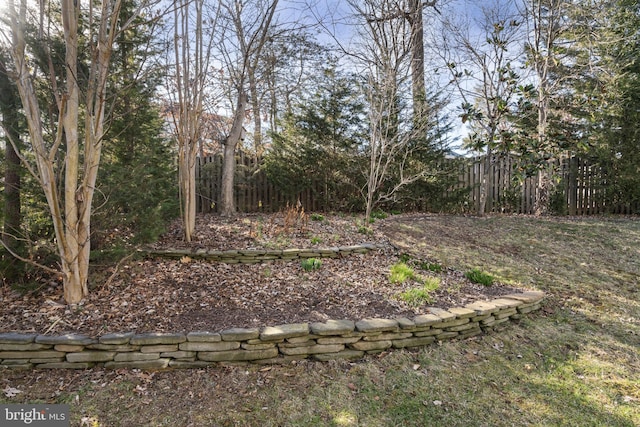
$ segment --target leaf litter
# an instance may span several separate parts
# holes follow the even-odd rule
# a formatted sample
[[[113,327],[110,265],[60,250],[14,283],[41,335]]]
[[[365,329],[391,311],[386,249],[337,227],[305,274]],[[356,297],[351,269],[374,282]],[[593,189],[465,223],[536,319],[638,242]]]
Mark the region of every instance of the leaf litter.
[[[150,258],[127,260],[115,276],[108,271],[93,275],[89,296],[80,304],[73,306],[63,304],[61,283],[53,281],[36,292],[21,294],[6,286],[0,287],[0,320],[4,332],[43,333],[56,334],[73,332],[96,336],[112,332],[184,332],[198,330],[218,331],[234,327],[253,327],[304,322],[321,322],[330,319],[347,319],[411,317],[428,312],[428,306],[410,306],[397,297],[400,293],[421,283],[391,284],[388,278],[390,267],[399,260],[402,253],[395,245],[386,220],[379,220],[371,226],[373,233],[363,234],[358,231],[359,218],[341,215],[325,215],[322,221],[302,221],[286,224],[281,214],[265,215],[241,215],[231,218],[203,214],[197,218],[196,239],[189,243],[182,241],[180,223],[174,222],[153,248],[199,250],[314,248],[374,243],[381,248],[366,254],[357,254],[336,258],[323,258],[320,269],[308,272],[302,268],[299,261],[276,261],[257,264],[228,264],[204,261],[185,256],[180,259]],[[514,292],[518,289],[501,284],[487,287],[470,283],[459,270],[445,268],[441,273],[425,272],[420,274],[438,276],[442,283],[429,304],[443,309]],[[100,282],[100,277],[109,277],[108,283]]]

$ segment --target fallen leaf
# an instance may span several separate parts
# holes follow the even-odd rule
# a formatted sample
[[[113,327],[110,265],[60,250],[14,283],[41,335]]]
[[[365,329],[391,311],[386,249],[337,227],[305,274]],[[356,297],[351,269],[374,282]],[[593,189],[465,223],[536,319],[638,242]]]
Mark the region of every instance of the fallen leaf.
[[[8,386],[4,389],[3,390],[3,394],[4,392],[5,396],[11,398],[11,397],[15,397],[17,394],[22,393],[22,391],[18,389]]]

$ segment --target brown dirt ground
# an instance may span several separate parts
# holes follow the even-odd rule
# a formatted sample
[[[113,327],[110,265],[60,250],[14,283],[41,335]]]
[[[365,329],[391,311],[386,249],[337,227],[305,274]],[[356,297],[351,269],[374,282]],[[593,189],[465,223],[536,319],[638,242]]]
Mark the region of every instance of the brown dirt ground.
[[[182,242],[180,224],[175,222],[153,247],[157,249],[168,248],[224,250],[250,248],[303,248],[343,246],[361,243],[376,243],[384,248],[365,255],[352,255],[334,259],[322,259],[321,269],[306,272],[297,261],[279,261],[248,265],[214,263],[184,258],[180,260],[144,257],[128,259],[118,264],[99,268],[90,286],[90,294],[80,305],[68,306],[61,301],[62,289],[60,282],[49,280],[36,290],[23,294],[6,285],[0,288],[0,322],[3,331],[55,334],[73,332],[96,336],[111,332],[133,331],[138,332],[161,331],[182,332],[199,330],[218,331],[233,327],[256,327],[289,323],[323,321],[329,319],[360,319],[370,317],[392,318],[427,313],[429,306],[448,308],[513,292],[518,290],[500,283],[487,287],[470,283],[461,271],[449,268],[437,273],[419,267],[422,262],[438,263],[427,254],[414,252],[405,242],[418,242],[422,239],[437,239],[437,235],[412,234],[405,224],[429,218],[423,215],[400,215],[377,221],[365,230],[361,217],[341,215],[307,215],[300,212],[283,212],[269,215],[240,215],[234,218],[206,215],[198,217],[194,242]],[[441,280],[440,288],[432,294],[432,301],[417,307],[409,305],[397,297],[405,290],[422,286],[419,282],[410,280],[402,284],[390,284],[388,271],[403,253],[412,253],[411,264],[421,277],[436,276]]]

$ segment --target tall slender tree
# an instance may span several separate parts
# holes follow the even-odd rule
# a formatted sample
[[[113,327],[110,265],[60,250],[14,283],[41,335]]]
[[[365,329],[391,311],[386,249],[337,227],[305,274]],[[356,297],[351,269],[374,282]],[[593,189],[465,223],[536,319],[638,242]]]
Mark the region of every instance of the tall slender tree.
[[[399,11],[397,2],[384,0],[367,0],[363,2],[350,1],[354,14],[363,21],[358,39],[360,43],[358,51],[353,53],[353,59],[363,78],[362,88],[368,111],[368,141],[366,145],[369,165],[365,168],[366,182],[361,191],[366,205],[365,215],[368,221],[375,206],[380,203],[394,200],[400,189],[430,174],[429,165],[421,164],[416,168],[416,151],[424,149],[429,140],[428,135],[435,129],[431,128],[436,110],[424,109],[419,121],[411,112],[412,100],[404,96],[412,78],[413,40],[411,36],[413,31],[409,22],[403,15],[397,16]],[[423,117],[428,111],[429,117]]]
[[[368,12],[367,21],[380,23],[395,20],[406,20],[409,26],[409,44],[411,59],[411,74],[413,105],[412,103],[414,121],[417,121],[416,126],[420,126],[420,122],[424,117],[428,121],[429,109],[425,84],[425,57],[424,22],[423,15],[426,8],[432,8],[437,11],[437,0],[426,1],[422,0],[408,0],[401,2],[379,2],[378,7]]]
[[[253,2],[243,0],[225,1],[220,2],[228,20],[223,23],[222,39],[220,45],[226,68],[229,70],[230,83],[235,97],[233,119],[231,128],[224,142],[220,214],[228,216],[235,215],[236,209],[234,195],[234,182],[236,165],[235,152],[244,133],[244,124],[249,104],[253,105],[254,115],[260,114],[259,98],[257,91],[256,71],[261,60],[262,52],[271,31],[277,6],[279,0],[261,0]]]
[[[559,114],[560,106],[558,101],[571,76],[562,70],[568,65],[568,48],[574,41],[567,38],[573,1],[568,0],[526,0],[524,11],[525,22],[528,28],[528,39],[526,43],[527,61],[534,73],[536,94],[535,95],[535,106],[537,117],[534,148],[539,156],[534,210],[536,214],[547,213],[552,190],[554,170],[553,166],[558,158],[560,150],[550,134],[550,124],[553,118]]]

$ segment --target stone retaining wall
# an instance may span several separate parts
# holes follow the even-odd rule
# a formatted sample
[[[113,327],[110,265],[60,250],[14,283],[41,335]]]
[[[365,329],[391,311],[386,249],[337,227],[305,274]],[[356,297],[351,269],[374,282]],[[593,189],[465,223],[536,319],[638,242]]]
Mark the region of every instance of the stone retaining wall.
[[[202,249],[197,251],[176,249],[170,250],[157,250],[151,249],[141,251],[148,255],[175,258],[181,258],[186,256],[195,259],[202,259],[210,261],[229,263],[243,263],[247,264],[278,260],[292,260],[310,258],[336,258],[354,254],[364,254],[374,250],[385,247],[371,243],[358,244],[360,245],[311,249],[285,249],[281,250],[251,249],[229,250],[222,251]]]
[[[244,329],[236,328],[217,332],[161,333],[136,334],[132,332],[108,334],[95,338],[82,335],[53,336],[32,334],[0,333],[0,367],[16,369],[47,368],[54,369],[84,369],[93,367],[154,369],[181,368],[196,368],[218,364],[250,363],[271,364],[295,359],[310,358],[323,361],[334,359],[358,359],[367,354],[380,352],[392,348],[418,347],[449,339],[462,339],[491,331],[498,325],[540,308],[544,295],[540,292],[526,292],[504,296],[490,301],[476,302],[460,308],[442,309],[430,308],[428,313],[414,318],[346,320],[332,320],[322,323],[305,323]]]

